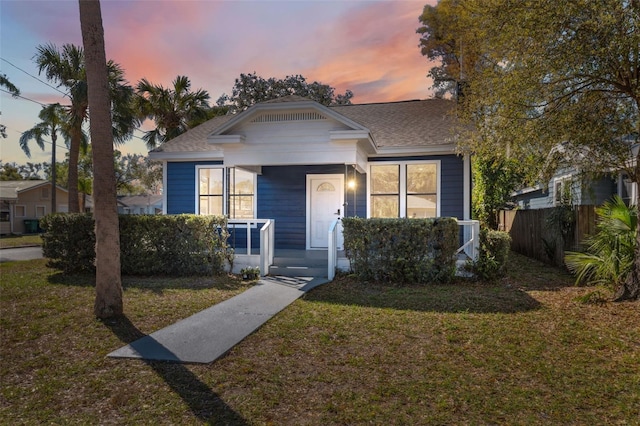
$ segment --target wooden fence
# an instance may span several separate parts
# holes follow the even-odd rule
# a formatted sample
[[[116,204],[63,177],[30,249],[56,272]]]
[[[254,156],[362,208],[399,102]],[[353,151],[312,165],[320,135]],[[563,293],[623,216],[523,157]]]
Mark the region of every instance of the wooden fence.
[[[586,236],[594,233],[596,221],[595,206],[591,205],[583,205],[572,208],[573,224],[564,228],[564,233],[558,221],[558,208],[553,208],[530,210],[502,210],[499,214],[499,229],[508,232],[512,239],[512,250],[527,256],[549,263],[563,265],[564,254],[565,250],[577,250]]]

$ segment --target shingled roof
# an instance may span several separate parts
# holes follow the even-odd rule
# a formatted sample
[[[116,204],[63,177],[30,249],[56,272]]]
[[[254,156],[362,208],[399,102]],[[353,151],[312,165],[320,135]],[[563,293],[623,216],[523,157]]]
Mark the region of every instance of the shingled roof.
[[[437,146],[451,144],[452,130],[455,118],[454,113],[455,102],[441,99],[429,99],[397,102],[369,104],[359,104],[339,106],[331,106],[332,110],[368,128],[377,147],[406,147]]]
[[[455,118],[454,113],[455,103],[449,100],[435,99],[394,102],[329,106],[331,110],[369,129],[372,139],[377,147],[406,147],[439,146],[451,144],[453,126]],[[223,153],[207,142],[207,137],[237,115],[228,115],[216,117],[165,143],[151,152],[176,153],[201,152]],[[309,99],[298,96],[289,96],[264,102],[265,103],[279,103],[308,101]]]

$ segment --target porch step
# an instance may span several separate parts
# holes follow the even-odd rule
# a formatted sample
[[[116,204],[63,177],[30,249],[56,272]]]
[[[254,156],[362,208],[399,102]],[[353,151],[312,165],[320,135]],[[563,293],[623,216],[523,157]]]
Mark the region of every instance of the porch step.
[[[327,277],[327,265],[317,266],[292,265],[290,264],[285,266],[282,264],[278,265],[272,265],[270,268],[270,275],[274,276],[299,277]]]

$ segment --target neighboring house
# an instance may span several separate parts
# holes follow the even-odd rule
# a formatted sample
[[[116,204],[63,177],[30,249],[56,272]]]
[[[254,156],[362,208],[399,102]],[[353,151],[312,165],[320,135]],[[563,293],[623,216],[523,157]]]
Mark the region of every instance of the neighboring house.
[[[37,221],[42,217],[51,212],[51,182],[42,180],[23,180],[19,181],[0,181],[0,234],[22,234],[37,231]],[[68,193],[66,189],[56,186],[56,211],[61,212],[68,212]]]
[[[451,217],[470,220],[471,173],[469,156],[456,155],[453,133],[455,102],[437,99],[327,107],[305,98],[290,96],[255,105],[239,114],[216,117],[175,138],[150,152],[150,159],[164,161],[163,212],[167,214],[188,213],[226,215],[232,220],[275,219],[275,249],[327,250],[329,228],[336,218],[344,216],[375,217]]]
[[[118,214],[161,214],[163,209],[162,207],[163,195],[136,195],[134,196],[118,196]]]
[[[615,195],[620,196],[627,205],[634,204],[638,193],[638,183],[633,183],[625,173],[621,172],[610,173],[598,178],[590,178],[582,174],[575,168],[559,170],[547,184],[523,189],[512,193],[516,207],[523,209],[541,209],[553,207],[564,204],[579,205],[601,205]],[[632,165],[640,145],[634,144],[631,149]]]

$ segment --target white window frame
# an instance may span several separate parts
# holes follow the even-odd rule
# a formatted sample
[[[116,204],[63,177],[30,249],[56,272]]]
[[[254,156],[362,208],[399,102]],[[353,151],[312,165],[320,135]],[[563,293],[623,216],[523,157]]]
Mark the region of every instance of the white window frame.
[[[14,214],[15,218],[27,217],[27,209],[26,205],[15,205],[14,208]],[[24,213],[23,215],[19,215],[18,212],[18,208],[22,208]]]
[[[557,187],[560,183],[561,192],[564,192],[566,184],[570,185],[569,189],[573,196],[573,174],[566,174],[553,179],[552,188],[552,199],[553,203],[552,203],[554,207],[562,205],[562,199],[559,200],[557,194]],[[577,200],[571,200],[574,202]]]
[[[35,217],[37,218],[41,218],[45,216],[46,216],[47,212],[46,205],[36,205],[35,208]],[[40,208],[41,209],[42,209],[43,214],[41,215],[38,214]]]
[[[222,215],[229,216],[228,208],[230,199],[228,176],[228,171],[232,167],[226,167],[223,165],[196,165],[195,176],[195,214],[200,214],[200,203],[199,180],[199,174],[201,169],[221,169],[223,177],[223,210]],[[254,216],[257,216],[257,173],[248,170],[241,167],[236,167],[254,175],[253,190],[253,206]]]
[[[199,174],[202,169],[208,170],[213,169],[218,169],[222,170],[222,181],[223,185],[222,204],[223,210],[221,214],[226,215],[226,199],[227,195],[226,190],[226,178],[225,167],[222,165],[196,165],[195,172],[195,214],[200,215],[200,193]]]
[[[436,164],[436,217],[441,217],[441,160],[410,160],[408,161],[375,161],[367,163],[367,217],[371,218],[371,178],[372,176],[371,167],[381,165],[398,165],[400,169],[399,208],[399,217],[403,218],[407,217],[407,165],[424,164]]]

